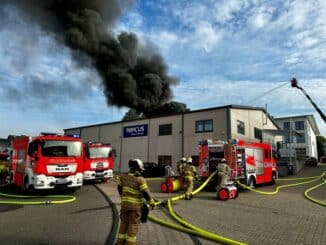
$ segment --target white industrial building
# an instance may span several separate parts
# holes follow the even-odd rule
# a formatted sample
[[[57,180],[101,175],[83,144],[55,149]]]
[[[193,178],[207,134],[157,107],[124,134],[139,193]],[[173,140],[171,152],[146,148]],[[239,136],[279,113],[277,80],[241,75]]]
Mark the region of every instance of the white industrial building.
[[[224,141],[237,138],[249,141],[261,141],[270,143],[275,147],[277,141],[283,140],[274,132],[280,132],[277,124],[264,108],[232,105],[191,111],[179,114],[126,121],[122,121],[92,125],[81,127],[64,129],[65,135],[74,134],[78,134],[85,141],[94,141],[106,143],[111,143],[117,154],[114,170],[120,172],[128,171],[128,160],[132,158],[139,158],[146,162],[152,162],[167,165],[171,165],[175,170],[177,161],[184,156],[188,157],[191,156],[196,163],[198,156],[198,142],[203,139],[216,139]]]

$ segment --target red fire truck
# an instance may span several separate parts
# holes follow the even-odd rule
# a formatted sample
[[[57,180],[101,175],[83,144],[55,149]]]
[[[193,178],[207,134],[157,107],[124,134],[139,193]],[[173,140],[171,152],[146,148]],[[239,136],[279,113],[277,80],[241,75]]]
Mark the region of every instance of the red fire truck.
[[[270,183],[274,183],[277,176],[277,161],[275,157],[275,153],[270,144],[257,142],[247,142],[243,140],[236,139],[229,142],[205,140],[200,141],[199,146],[199,164],[198,168],[199,176],[205,179],[215,170],[219,162],[224,158],[231,169],[231,174],[230,179],[234,180],[238,180],[252,187],[257,184]]]
[[[58,186],[62,186],[73,191],[81,187],[83,182],[83,164],[82,143],[80,139],[68,136],[48,133],[42,133],[38,136],[18,136],[13,139],[11,143],[12,150],[11,163],[11,171],[10,182],[15,185],[21,188],[24,193],[32,189],[39,190],[53,189]]]
[[[84,144],[84,180],[102,180],[104,183],[108,179],[113,177],[113,172],[114,158],[115,154],[110,144],[106,144],[94,142],[88,142]]]

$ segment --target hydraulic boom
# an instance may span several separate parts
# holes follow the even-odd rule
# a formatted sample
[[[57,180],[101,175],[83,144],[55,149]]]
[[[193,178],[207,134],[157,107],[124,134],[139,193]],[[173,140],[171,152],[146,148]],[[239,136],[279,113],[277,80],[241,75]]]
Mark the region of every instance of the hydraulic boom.
[[[297,81],[296,78],[292,78],[291,82],[291,86],[300,89],[303,93],[308,99],[320,115],[326,124],[326,116],[324,114],[312,100],[310,97],[303,88],[299,86]]]

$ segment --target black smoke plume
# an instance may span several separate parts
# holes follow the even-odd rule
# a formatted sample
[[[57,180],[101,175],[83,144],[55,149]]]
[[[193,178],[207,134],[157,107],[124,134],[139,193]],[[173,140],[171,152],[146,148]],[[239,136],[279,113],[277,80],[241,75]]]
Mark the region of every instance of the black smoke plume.
[[[108,105],[123,106],[134,109],[139,112],[149,115],[164,113],[172,110],[176,108],[178,112],[186,108],[185,105],[177,102],[169,102],[172,97],[171,86],[176,85],[179,81],[174,77],[168,75],[168,68],[160,54],[151,52],[145,47],[141,47],[135,34],[124,32],[115,37],[108,29],[113,26],[115,22],[125,9],[132,5],[133,1],[103,0],[18,0],[11,1],[5,0],[0,0],[0,3],[7,3],[14,4],[30,19],[37,23],[46,31],[54,35],[55,39],[67,45],[72,49],[76,51],[74,56],[81,63],[83,63],[82,55],[86,55],[90,57],[93,65],[103,79],[104,94]],[[139,52],[142,50],[148,50],[145,52]]]

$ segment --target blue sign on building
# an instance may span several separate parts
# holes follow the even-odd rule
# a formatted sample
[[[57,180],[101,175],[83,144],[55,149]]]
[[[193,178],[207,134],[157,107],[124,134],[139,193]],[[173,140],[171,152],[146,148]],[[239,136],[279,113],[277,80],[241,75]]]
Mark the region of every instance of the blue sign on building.
[[[124,127],[123,137],[126,138],[130,137],[134,137],[147,136],[148,132],[148,125],[146,124],[142,124],[144,125],[139,125]]]

